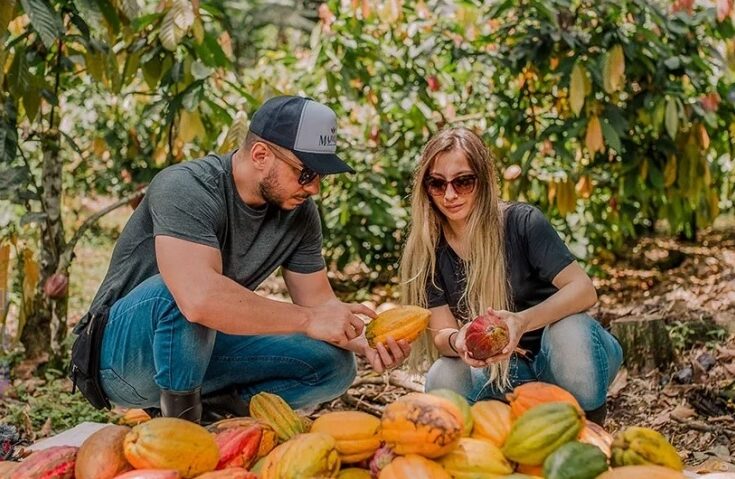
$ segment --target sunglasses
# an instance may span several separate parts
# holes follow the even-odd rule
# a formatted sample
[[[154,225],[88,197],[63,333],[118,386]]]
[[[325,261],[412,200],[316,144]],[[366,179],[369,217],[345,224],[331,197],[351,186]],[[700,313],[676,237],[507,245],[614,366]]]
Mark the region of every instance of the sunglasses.
[[[319,177],[319,173],[307,167],[300,164],[294,160],[284,155],[281,155],[273,145],[269,144],[268,145],[276,158],[280,159],[300,172],[298,180],[297,180],[300,185],[304,186],[312,182]]]
[[[442,196],[444,195],[449,184],[450,184],[457,195],[468,195],[474,191],[477,181],[477,176],[474,174],[465,174],[457,177],[449,181],[439,178],[431,176],[427,176],[424,182],[428,192],[432,196]]]

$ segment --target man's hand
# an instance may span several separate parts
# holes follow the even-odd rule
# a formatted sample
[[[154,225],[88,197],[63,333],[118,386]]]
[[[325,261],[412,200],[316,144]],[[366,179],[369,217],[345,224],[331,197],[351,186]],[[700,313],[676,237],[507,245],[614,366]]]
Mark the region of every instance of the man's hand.
[[[375,312],[366,306],[359,304],[344,303],[336,299],[317,306],[309,307],[307,316],[306,335],[314,339],[322,340],[338,346],[343,347],[349,342],[362,334],[364,327],[364,323],[356,314],[363,314],[372,318],[377,316]]]
[[[363,352],[364,355],[376,372],[381,373],[385,371],[396,367],[403,363],[410,353],[411,347],[410,343],[404,339],[396,341],[390,336],[386,339],[386,344],[378,343],[375,349],[371,348],[366,342]]]

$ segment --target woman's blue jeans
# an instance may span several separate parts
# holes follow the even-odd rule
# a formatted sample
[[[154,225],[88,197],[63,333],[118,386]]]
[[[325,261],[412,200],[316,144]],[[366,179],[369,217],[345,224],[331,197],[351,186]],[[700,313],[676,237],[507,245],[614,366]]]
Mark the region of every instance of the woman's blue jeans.
[[[510,376],[511,388],[532,381],[541,381],[558,385],[573,394],[584,410],[591,411],[601,407],[605,402],[608,387],[620,368],[623,358],[622,348],[616,339],[588,314],[575,314],[546,326],[543,331],[540,352],[531,360],[516,355],[512,356],[510,362]],[[442,357],[433,364],[427,375],[425,387],[427,391],[443,388],[455,390],[466,397],[470,403],[485,399],[503,399],[509,390],[503,390],[489,383],[486,368],[472,368],[458,358]]]
[[[204,394],[235,386],[245,401],[258,392],[266,391],[280,395],[294,408],[314,405],[341,395],[352,383],[356,374],[355,356],[350,352],[302,335],[273,335],[251,336],[228,335],[188,321],[182,314],[160,276],[156,275],[146,280],[112,306],[103,338],[100,365],[101,386],[112,402],[120,406],[142,408],[159,406],[160,390],[184,392],[200,387]]]

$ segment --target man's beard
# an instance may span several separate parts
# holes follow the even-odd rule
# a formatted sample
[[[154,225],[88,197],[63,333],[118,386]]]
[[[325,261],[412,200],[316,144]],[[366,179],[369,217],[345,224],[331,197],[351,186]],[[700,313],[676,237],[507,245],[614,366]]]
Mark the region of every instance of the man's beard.
[[[266,176],[262,181],[259,186],[260,193],[268,205],[271,205],[283,210],[289,210],[283,206],[287,200],[281,192],[282,190],[280,186],[275,168],[271,168]]]

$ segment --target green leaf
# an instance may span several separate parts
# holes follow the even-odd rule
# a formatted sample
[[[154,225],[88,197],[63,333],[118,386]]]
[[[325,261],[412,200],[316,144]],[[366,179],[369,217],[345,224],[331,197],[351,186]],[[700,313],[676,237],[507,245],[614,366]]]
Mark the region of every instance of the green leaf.
[[[677,104],[675,98],[669,98],[666,103],[665,114],[665,124],[666,130],[669,135],[674,140],[678,131],[679,121],[679,114]]]
[[[31,25],[38,34],[46,47],[51,48],[56,40],[62,34],[62,27],[61,20],[58,14],[46,0],[20,0],[22,6],[25,12],[29,17]]]
[[[137,0],[118,0],[118,2],[120,9],[126,17],[130,20],[136,19],[140,13],[140,6]]]
[[[7,82],[6,84],[9,92],[14,98],[18,99],[22,97],[24,91],[29,87],[32,80],[26,56],[26,52],[25,48],[18,48],[13,59],[10,69],[7,75]]]
[[[104,21],[104,17],[100,8],[96,0],[74,0],[74,3],[79,12],[79,16],[96,32],[102,31],[105,25]]]
[[[29,86],[23,93],[23,104],[29,121],[33,122],[39,110],[41,102],[41,95],[40,91],[44,83],[43,78],[35,77],[31,77],[32,79]]]
[[[10,97],[2,105],[2,109],[0,109],[0,164],[10,165],[15,158],[17,150],[17,109],[15,104]]]
[[[603,118],[601,124],[603,135],[605,139],[605,143],[614,149],[618,154],[622,153],[622,147],[620,137],[618,133],[614,127],[610,123],[607,118]]]
[[[26,167],[22,166],[11,167],[0,164],[0,200],[11,201],[17,201],[19,194],[28,189],[27,187],[28,181],[30,177],[30,173]]]
[[[5,0],[2,2],[0,2],[0,38],[3,37],[7,29],[9,22],[13,19],[15,11],[16,0]]]

